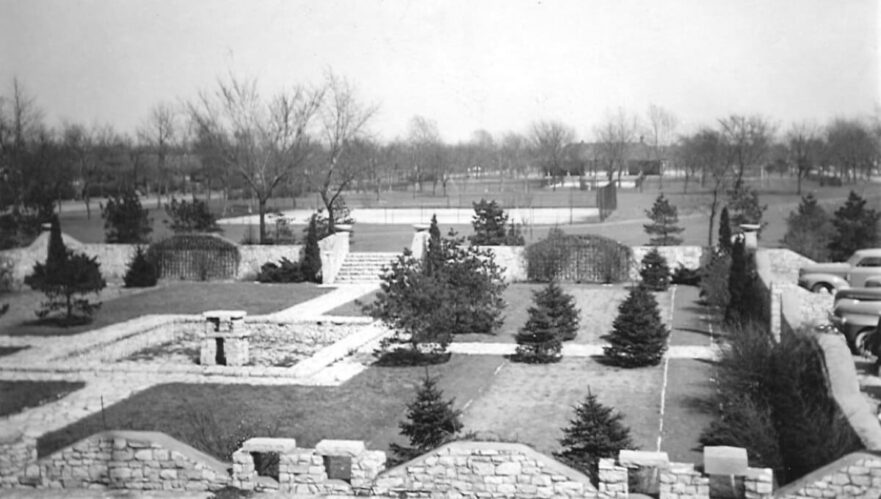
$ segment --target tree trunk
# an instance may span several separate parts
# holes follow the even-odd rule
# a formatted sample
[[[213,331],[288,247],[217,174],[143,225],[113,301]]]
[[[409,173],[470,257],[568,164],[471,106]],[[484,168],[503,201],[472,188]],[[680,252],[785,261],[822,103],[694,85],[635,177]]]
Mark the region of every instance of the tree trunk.
[[[711,205],[708,234],[708,247],[712,248],[713,244],[714,223],[716,214],[718,197],[718,188],[713,190],[713,197]]]
[[[265,244],[265,220],[266,204],[267,198],[261,197],[263,196],[258,196],[259,225],[259,244]]]

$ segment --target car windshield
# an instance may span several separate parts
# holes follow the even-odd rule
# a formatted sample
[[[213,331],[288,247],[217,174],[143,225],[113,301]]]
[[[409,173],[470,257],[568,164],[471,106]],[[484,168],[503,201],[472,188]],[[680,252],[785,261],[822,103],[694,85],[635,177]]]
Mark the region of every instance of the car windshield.
[[[847,263],[851,266],[856,266],[859,261],[861,260],[861,256],[857,253],[855,253],[847,260],[846,264]]]

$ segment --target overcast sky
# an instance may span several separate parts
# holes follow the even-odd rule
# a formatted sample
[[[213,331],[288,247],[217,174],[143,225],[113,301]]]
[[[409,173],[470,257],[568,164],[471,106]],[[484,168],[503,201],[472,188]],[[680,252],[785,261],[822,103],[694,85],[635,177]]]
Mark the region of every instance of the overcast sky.
[[[380,106],[372,128],[384,140],[405,135],[409,118],[417,114],[436,120],[445,141],[467,140],[475,129],[525,131],[530,121],[555,118],[573,126],[581,139],[590,140],[593,128],[618,107],[643,115],[650,102],[668,108],[691,127],[731,113],[762,113],[785,126],[794,121],[872,114],[879,99],[879,0],[825,0],[467,1],[358,1],[78,0],[0,0],[0,88],[7,96],[15,76],[37,100],[52,126],[64,119],[92,123],[109,123],[122,132],[132,132],[157,102],[186,100],[228,73],[256,79],[267,93],[295,83],[318,83],[327,67],[355,83],[362,99]]]

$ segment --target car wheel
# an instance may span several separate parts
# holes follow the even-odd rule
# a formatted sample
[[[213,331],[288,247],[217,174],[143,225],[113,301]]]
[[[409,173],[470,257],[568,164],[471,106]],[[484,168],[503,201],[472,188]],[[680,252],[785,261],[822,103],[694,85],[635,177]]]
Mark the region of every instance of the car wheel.
[[[873,328],[865,328],[857,333],[854,337],[854,341],[853,342],[856,349],[859,354],[868,357],[874,355],[870,348],[865,344],[870,337],[874,330]]]
[[[831,294],[832,290],[831,286],[823,283],[819,283],[812,286],[811,291],[814,293]]]

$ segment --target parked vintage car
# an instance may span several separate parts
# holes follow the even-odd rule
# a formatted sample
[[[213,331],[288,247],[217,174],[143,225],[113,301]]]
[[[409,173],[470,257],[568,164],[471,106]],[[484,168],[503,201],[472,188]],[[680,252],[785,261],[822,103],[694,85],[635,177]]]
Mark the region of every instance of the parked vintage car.
[[[857,250],[846,262],[836,263],[822,263],[805,266],[799,270],[798,285],[815,292],[825,292],[830,293],[842,289],[862,287],[876,287],[881,286],[881,248]]]
[[[870,288],[853,288],[840,290],[835,294],[832,314],[830,318],[835,327],[844,335],[853,353],[862,353],[864,349],[864,344],[868,334],[876,330],[881,319],[881,287],[872,287]]]

